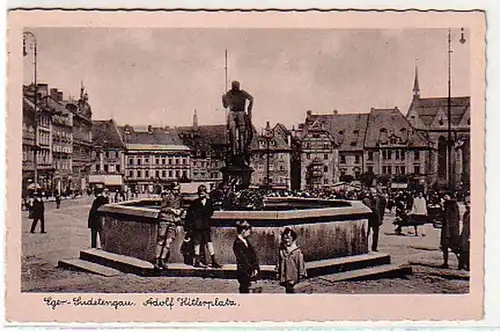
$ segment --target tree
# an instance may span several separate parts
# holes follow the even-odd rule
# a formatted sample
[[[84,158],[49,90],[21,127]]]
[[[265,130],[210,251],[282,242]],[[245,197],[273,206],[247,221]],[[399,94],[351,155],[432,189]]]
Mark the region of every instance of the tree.
[[[342,182],[351,182],[355,179],[354,178],[353,176],[348,174],[343,174],[345,175],[341,175],[339,179]]]
[[[370,187],[373,183],[374,178],[375,180],[375,174],[372,172],[364,172],[366,173],[362,173],[359,178],[360,182],[365,186]]]

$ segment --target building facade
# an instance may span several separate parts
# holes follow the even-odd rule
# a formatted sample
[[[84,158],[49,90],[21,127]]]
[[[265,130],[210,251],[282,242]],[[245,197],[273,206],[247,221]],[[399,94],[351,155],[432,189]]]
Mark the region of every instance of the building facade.
[[[251,166],[253,170],[251,177],[251,184],[257,186],[267,185],[273,188],[287,189],[291,189],[291,132],[282,124],[277,124],[271,129],[269,121],[266,128],[258,135],[254,135],[251,148],[252,155],[251,160]]]
[[[190,162],[190,180],[197,182],[217,182],[222,181],[223,177],[221,170],[224,166],[224,160],[226,145],[225,134],[226,136],[226,125],[199,125],[197,115],[195,110],[193,117],[193,125],[177,127],[178,134],[185,145],[189,147],[191,155]]]
[[[108,186],[121,186],[124,184],[126,152],[125,145],[120,130],[114,119],[108,120],[93,120],[93,145],[91,173],[89,181],[91,186],[102,184]]]
[[[299,133],[301,145],[300,176],[301,182],[300,189],[312,189],[327,188],[338,181],[339,177],[338,166],[338,146],[328,129],[330,129],[322,120],[315,117],[311,111],[307,111],[305,123],[299,126]]]
[[[431,144],[431,169],[429,173],[432,182],[441,187],[449,187],[468,189],[470,186],[470,126],[471,122],[470,105],[470,97],[454,97],[450,99],[451,129],[451,141],[448,140],[448,98],[444,97],[436,98],[421,98],[419,85],[418,72],[416,67],[412,101],[407,114],[407,118],[413,127],[429,140]],[[452,175],[450,179],[452,183],[448,184],[448,172],[450,163]],[[448,145],[451,145],[451,157],[448,161]]]
[[[92,163],[92,112],[88,95],[83,86],[82,85],[80,92],[80,97],[78,100],[70,99],[66,101],[66,107],[73,115],[73,149],[72,172],[72,180],[70,185],[72,190],[86,190],[88,186],[88,182]]]
[[[168,127],[161,128],[150,126],[143,128],[138,126],[134,127],[127,125],[123,127],[119,127],[126,149],[125,164],[125,182],[133,191],[140,192],[152,192],[155,185],[162,185],[174,181],[189,181],[190,177],[190,148],[184,144],[178,134],[176,129]]]
[[[365,172],[373,173],[379,175],[384,175],[390,178],[394,178],[406,176],[410,174],[420,178],[424,178],[429,174],[430,168],[430,149],[428,140],[411,126],[409,122],[397,107],[393,109],[378,109],[372,108],[369,114],[364,148]]]

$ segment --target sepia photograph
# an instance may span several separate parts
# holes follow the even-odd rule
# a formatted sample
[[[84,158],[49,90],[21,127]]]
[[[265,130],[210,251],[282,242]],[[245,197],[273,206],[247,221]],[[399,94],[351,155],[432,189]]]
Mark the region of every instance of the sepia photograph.
[[[483,193],[471,180],[472,173],[482,167],[471,154],[474,137],[473,123],[482,126],[483,106],[484,91],[474,90],[473,59],[478,57],[472,46],[473,24],[433,26],[285,27],[150,26],[32,25],[26,20],[19,28],[19,49],[16,108],[8,110],[19,114],[19,142],[14,153],[22,154],[17,185],[19,222],[8,225],[18,229],[20,294],[44,294],[46,306],[58,307],[50,301],[60,294],[72,293],[73,306],[106,305],[103,299],[85,294],[157,294],[140,301],[143,307],[165,306],[166,294],[222,294],[210,303],[215,307],[236,306],[237,295],[247,293],[246,302],[266,294],[288,298],[307,295],[311,299],[325,295],[469,295],[472,281],[482,283],[483,272],[474,273],[471,265],[482,266],[482,211],[470,217]],[[186,297],[176,302],[185,306],[204,306],[202,297]]]

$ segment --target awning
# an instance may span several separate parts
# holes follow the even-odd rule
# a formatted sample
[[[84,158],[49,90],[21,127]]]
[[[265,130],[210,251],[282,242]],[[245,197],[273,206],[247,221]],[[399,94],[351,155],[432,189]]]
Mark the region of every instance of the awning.
[[[408,187],[408,183],[396,183],[398,182],[394,183],[395,182],[391,183],[391,189],[406,189]]]

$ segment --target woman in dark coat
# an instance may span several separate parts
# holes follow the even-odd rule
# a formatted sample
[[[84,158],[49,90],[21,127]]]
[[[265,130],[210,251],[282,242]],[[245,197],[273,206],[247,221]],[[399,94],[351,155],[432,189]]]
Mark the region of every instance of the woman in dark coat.
[[[441,248],[443,252],[443,256],[444,262],[441,267],[448,268],[448,254],[450,248],[458,257],[459,247],[459,233],[460,235],[459,222],[460,216],[457,202],[453,194],[446,194],[444,197],[444,215],[442,227],[441,232]]]
[[[460,236],[460,246],[459,269],[463,269],[469,272],[470,266],[469,268],[470,246],[470,198],[468,195],[465,199],[466,210],[463,216],[462,232]]]
[[[233,251],[235,255],[237,263],[237,276],[239,284],[239,293],[249,293],[249,288],[251,284],[251,281],[256,279],[260,270],[256,251],[248,239],[251,233],[251,227],[248,222],[244,221],[242,222],[238,222],[236,226],[238,235],[233,244]]]

